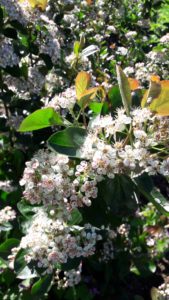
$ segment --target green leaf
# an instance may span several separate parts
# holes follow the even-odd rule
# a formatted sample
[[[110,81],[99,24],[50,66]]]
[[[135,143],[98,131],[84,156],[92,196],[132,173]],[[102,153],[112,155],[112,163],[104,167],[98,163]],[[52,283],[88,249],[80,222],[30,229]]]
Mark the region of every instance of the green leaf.
[[[156,208],[163,214],[167,216],[169,216],[169,205],[168,201],[160,192],[154,185],[152,179],[147,174],[143,174],[143,175],[133,180],[137,186],[137,187],[140,192],[140,193],[144,195],[146,199],[153,203]]]
[[[77,57],[79,55],[81,46],[79,41],[75,41],[74,46],[74,53]]]
[[[79,225],[77,224],[81,223],[82,219],[82,216],[78,209],[73,209],[71,213],[71,219],[68,221],[68,225],[71,225],[69,226],[74,225]]]
[[[82,128],[74,127],[70,127],[66,129],[58,132],[52,135],[48,140],[48,142],[49,146],[59,153],[67,155],[71,157],[78,157],[77,154],[78,149],[81,147],[85,139],[86,135],[86,130]]]
[[[149,261],[148,267],[151,272],[154,273],[155,273],[156,269],[156,265],[153,261]]]
[[[38,207],[30,205],[29,206],[28,202],[27,202],[23,200],[17,203],[17,207],[20,212],[25,218],[30,219],[30,217],[32,217],[36,212],[36,208]]]
[[[112,110],[116,110],[118,108],[123,105],[123,104],[119,88],[118,86],[114,86],[109,90],[108,95],[108,99],[110,100],[111,104]]]
[[[127,114],[129,115],[130,113],[130,109],[132,100],[130,86],[128,79],[125,74],[122,70],[120,66],[117,65],[116,67],[117,77],[118,82],[122,99],[123,104]]]
[[[39,295],[37,296],[43,295],[50,290],[52,278],[52,275],[47,275],[42,278],[41,278],[36,282],[35,283],[32,287],[31,292],[32,295]]]
[[[23,132],[32,131],[44,128],[55,125],[63,125],[63,121],[60,115],[56,112],[55,112],[53,108],[43,108],[45,109],[41,109],[37,110],[24,119],[21,124],[18,131]]]
[[[92,102],[89,104],[89,108],[96,114],[100,114],[102,110],[103,105],[103,101],[102,103],[94,102]]]
[[[13,238],[9,239],[8,238],[5,242],[0,245],[0,257],[6,260],[7,260],[8,257],[11,253],[12,248],[17,247],[20,243],[21,242],[17,239]]]
[[[26,262],[24,257],[27,252],[25,249],[20,249],[17,254],[14,261],[14,269],[16,273],[20,273],[25,267],[27,264],[27,262]]]
[[[154,287],[151,289],[151,299],[154,300],[158,300],[159,299],[158,294],[158,289]]]

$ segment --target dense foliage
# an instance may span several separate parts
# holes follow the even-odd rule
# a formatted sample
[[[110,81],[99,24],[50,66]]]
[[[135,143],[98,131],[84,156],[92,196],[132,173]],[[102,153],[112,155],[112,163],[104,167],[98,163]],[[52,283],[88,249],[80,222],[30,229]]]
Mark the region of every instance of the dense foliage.
[[[168,29],[169,19],[169,1],[131,0],[86,0],[82,1],[64,0],[0,0],[0,299],[5,300],[67,299],[82,300],[100,299],[131,300],[166,300],[169,296],[168,272],[169,220],[168,188],[169,176],[169,37]]]

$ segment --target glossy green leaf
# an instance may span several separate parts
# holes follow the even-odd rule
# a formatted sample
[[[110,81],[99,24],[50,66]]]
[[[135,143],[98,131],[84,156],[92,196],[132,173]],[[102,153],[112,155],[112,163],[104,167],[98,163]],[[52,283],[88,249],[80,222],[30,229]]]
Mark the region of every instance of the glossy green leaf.
[[[111,109],[114,111],[118,108],[122,106],[123,104],[121,95],[120,90],[118,86],[114,86],[109,90],[108,94],[108,98],[110,102],[111,105]]]
[[[147,174],[143,174],[143,175],[135,179],[134,180],[140,193],[144,195],[146,199],[153,203],[156,208],[163,214],[167,216],[169,216],[169,205],[168,201],[154,185],[151,179]]]
[[[9,239],[8,238],[5,242],[0,245],[0,257],[6,260],[11,253],[12,248],[17,247],[20,243],[21,242],[17,239],[13,238]]]
[[[82,128],[74,127],[70,127],[66,129],[53,134],[48,140],[48,142],[49,146],[59,153],[67,155],[73,157],[78,157],[77,152],[82,145],[85,139],[86,135],[86,130]]]
[[[36,282],[34,284],[32,287],[31,292],[32,295],[39,295],[37,296],[43,295],[47,292],[48,292],[51,286],[52,276],[53,275],[47,275],[41,278]]]
[[[60,115],[56,112],[55,112],[53,108],[43,108],[45,109],[41,109],[37,110],[24,119],[21,124],[18,131],[23,132],[38,130],[44,128],[55,125],[63,125],[63,121]]]
[[[14,269],[16,273],[20,273],[25,267],[27,264],[27,263],[24,258],[24,257],[26,254],[27,253],[25,249],[20,249],[17,254],[14,261]]]
[[[77,209],[73,209],[71,213],[71,218],[68,222],[68,225],[71,225],[69,226],[74,225],[79,225],[77,224],[81,223],[82,219],[82,216],[79,210]]]

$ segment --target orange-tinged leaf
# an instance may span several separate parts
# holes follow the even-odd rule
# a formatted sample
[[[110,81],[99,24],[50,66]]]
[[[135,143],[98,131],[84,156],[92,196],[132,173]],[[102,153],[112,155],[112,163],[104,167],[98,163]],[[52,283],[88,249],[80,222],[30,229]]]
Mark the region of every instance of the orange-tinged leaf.
[[[133,78],[128,78],[129,83],[131,91],[134,91],[140,88],[140,84],[139,81]]]
[[[84,108],[89,102],[95,98],[97,93],[101,88],[99,85],[98,87],[90,88],[91,89],[86,89],[80,96],[79,102],[82,107]]]
[[[89,86],[91,81],[91,77],[89,73],[82,71],[77,75],[75,82],[76,94],[78,100],[80,100],[81,96]]]
[[[90,5],[93,3],[93,0],[86,0],[87,4]]]
[[[160,77],[157,75],[151,75],[150,80],[158,83],[159,81],[160,83]]]

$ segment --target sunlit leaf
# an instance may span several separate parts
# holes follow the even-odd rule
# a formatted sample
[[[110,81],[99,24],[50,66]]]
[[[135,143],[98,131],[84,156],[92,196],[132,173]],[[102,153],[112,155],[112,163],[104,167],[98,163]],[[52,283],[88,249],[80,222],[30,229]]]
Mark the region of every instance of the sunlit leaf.
[[[146,91],[143,97],[141,105],[143,107],[148,106],[153,100],[154,99],[158,97],[161,91],[161,84],[159,82],[151,80],[150,83],[150,85],[148,91]]]
[[[160,82],[160,77],[157,75],[151,75],[150,80],[154,82],[158,82],[156,83]]]
[[[48,0],[28,0],[28,1],[33,9],[35,8],[39,8],[44,11],[46,9]],[[24,2],[24,0],[20,0],[20,2]]]
[[[169,114],[169,81],[167,80],[165,81],[161,81],[161,91],[158,97],[153,100],[150,105],[150,109],[159,115],[166,116],[168,116]]]
[[[88,89],[89,86],[91,81],[91,77],[89,73],[82,71],[77,75],[75,82],[76,91],[76,95],[78,100],[81,98],[81,94],[83,94],[84,93],[86,89]]]
[[[21,124],[18,130],[18,131],[23,132],[32,131],[48,127],[54,125],[62,125],[63,123],[61,116],[56,112],[55,112],[53,108],[43,108],[45,109],[41,109],[37,110],[24,119]]]
[[[79,41],[75,41],[74,44],[74,53],[77,57],[80,51],[80,47],[81,49],[80,44],[80,42]]]
[[[147,106],[150,110],[159,115],[166,116],[168,116],[169,114],[169,80],[159,81],[155,76],[154,81],[151,80],[149,90],[144,94],[141,105],[143,107]]]
[[[154,300],[158,300],[159,299],[158,294],[158,289],[154,287],[151,289],[151,299]]]
[[[85,107],[91,100],[95,98],[98,91],[99,91],[100,87],[93,87],[95,88],[91,88],[86,90],[80,95],[79,96],[79,104],[83,107]]]
[[[131,95],[130,85],[128,79],[123,71],[120,66],[117,65],[116,67],[117,77],[118,82],[122,99],[123,103],[125,109],[127,114],[129,115],[131,103],[132,100]]]

